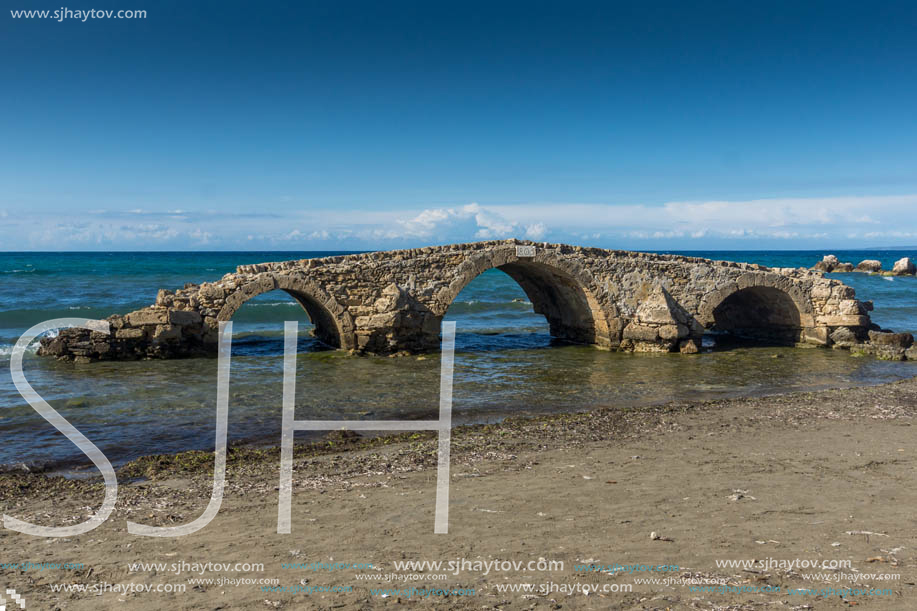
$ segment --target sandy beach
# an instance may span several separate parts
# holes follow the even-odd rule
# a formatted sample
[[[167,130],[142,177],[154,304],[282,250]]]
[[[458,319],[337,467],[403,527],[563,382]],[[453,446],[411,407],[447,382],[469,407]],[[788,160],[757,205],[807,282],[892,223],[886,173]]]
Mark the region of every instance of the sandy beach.
[[[31,563],[38,566],[0,569],[2,584],[22,594],[30,609],[101,609],[127,604],[133,609],[371,609],[406,604],[455,609],[834,609],[843,608],[908,609],[916,592],[915,469],[912,424],[917,411],[917,378],[880,386],[707,402],[686,402],[633,410],[607,409],[548,417],[511,419],[499,424],[456,428],[453,435],[449,534],[433,534],[436,441],[425,433],[362,440],[335,432],[322,445],[296,448],[291,535],[277,535],[278,451],[231,449],[224,502],[218,516],[200,532],[171,540],[128,535],[126,520],[167,526],[189,522],[202,512],[211,493],[212,457],[203,452],[143,459],[119,470],[119,503],[109,520],[91,533],[52,540],[0,530],[0,563]],[[0,477],[0,506],[5,514],[48,526],[83,521],[102,501],[102,484],[22,473]],[[444,562],[441,568],[404,566],[405,561]],[[153,589],[125,593],[124,587]]]

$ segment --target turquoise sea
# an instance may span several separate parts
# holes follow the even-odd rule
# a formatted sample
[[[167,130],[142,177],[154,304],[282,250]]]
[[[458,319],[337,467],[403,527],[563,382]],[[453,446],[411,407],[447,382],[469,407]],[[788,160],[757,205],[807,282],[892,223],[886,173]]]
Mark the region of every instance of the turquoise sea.
[[[711,398],[879,383],[917,375],[917,362],[885,362],[840,351],[765,347],[719,348],[696,356],[616,354],[580,346],[553,344],[544,319],[534,313],[522,290],[504,273],[494,270],[482,274],[459,295],[446,316],[458,323],[454,390],[455,422],[493,421],[511,414],[582,410],[598,406],[626,407],[664,402],[676,398]],[[0,253],[0,465],[75,471],[88,460],[29,406],[12,386],[8,357],[17,338],[33,324],[60,317],[103,318],[113,313],[125,313],[152,303],[158,289],[217,279],[241,264],[342,254],[320,252],[118,253]],[[383,419],[435,417],[438,400],[438,356],[394,358],[350,357],[326,350],[308,335],[309,318],[286,294],[275,290],[245,304],[234,319],[230,423],[230,441],[279,444],[282,370],[282,329],[284,320],[301,320],[296,418]],[[212,448],[216,382],[216,359],[75,365],[29,356],[24,370],[34,388],[117,464],[145,454]],[[858,298],[875,302],[873,321],[885,328],[917,333],[917,278],[832,274],[856,289]],[[811,267],[826,251],[694,251],[673,253],[783,267]],[[830,251],[844,261],[879,259],[887,270],[897,258],[917,255],[907,251]]]

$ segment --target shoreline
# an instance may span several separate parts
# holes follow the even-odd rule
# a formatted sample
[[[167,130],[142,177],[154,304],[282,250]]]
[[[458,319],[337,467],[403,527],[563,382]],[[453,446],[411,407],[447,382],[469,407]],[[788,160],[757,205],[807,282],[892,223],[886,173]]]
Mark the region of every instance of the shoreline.
[[[853,603],[872,609],[900,609],[902,601],[917,593],[917,522],[911,510],[917,500],[911,426],[917,415],[916,377],[881,385],[708,401],[680,401],[652,407],[511,418],[496,424],[455,427],[452,438],[449,536],[433,534],[433,501],[436,485],[436,442],[430,434],[412,433],[363,440],[342,433],[318,446],[296,448],[293,464],[292,535],[277,535],[279,458],[277,449],[233,449],[228,453],[225,500],[213,522],[197,533],[175,539],[137,537],[126,532],[126,520],[158,526],[184,525],[201,515],[212,493],[212,452],[189,452],[134,461],[119,471],[119,497],[113,514],[102,526],[84,535],[53,540],[0,530],[0,555],[17,559],[83,563],[80,570],[0,571],[0,576],[38,608],[95,609],[115,603],[117,594],[53,593],[50,586],[61,583],[185,583],[176,574],[129,571],[129,562],[240,560],[265,564],[264,573],[233,572],[232,578],[276,577],[282,585],[346,586],[350,591],[318,593],[265,592],[257,586],[196,586],[184,594],[126,595],[117,599],[143,611],[164,608],[204,609],[295,608],[388,608],[411,597],[372,595],[371,588],[396,586],[473,588],[476,595],[428,599],[427,603],[442,609],[706,609],[755,610],[775,604],[789,608],[846,609]],[[99,507],[103,486],[98,482],[30,474],[0,475],[0,511],[45,526],[78,523]],[[371,562],[386,575],[398,573],[393,561],[456,559],[562,560],[564,569],[526,574],[460,573],[439,581],[426,573],[411,583],[391,583],[378,571],[299,572],[283,569],[283,563],[318,561]],[[641,574],[575,571],[574,564],[677,564],[679,579],[715,579],[734,588],[775,587],[784,593],[691,591],[686,584],[638,584]],[[856,582],[813,581],[801,571],[772,568],[748,570],[719,566],[719,560],[740,558],[813,559],[851,562]],[[590,595],[500,593],[496,587],[519,582],[539,584],[630,584],[632,592]],[[787,596],[786,588],[889,588],[888,596]],[[895,581],[862,580],[871,573],[897,574]]]
[[[716,398],[679,401],[660,399],[634,405],[618,406],[594,406],[575,411],[517,414],[494,414],[495,421],[453,425],[451,437],[488,432],[496,428],[523,430],[535,423],[544,426],[588,414],[615,411],[649,415],[658,411],[702,409],[711,409],[716,405],[781,397],[876,388],[917,380],[917,375],[890,382],[862,383],[781,392],[771,389],[759,392]],[[297,441],[310,434],[301,430],[294,438],[294,458],[313,457],[342,452],[362,451],[420,439],[433,440],[436,434],[427,431],[394,433],[376,432],[358,433],[342,429],[312,434],[314,439]],[[136,457],[114,468],[116,475],[131,480],[146,478],[148,472],[158,476],[173,466],[188,474],[212,473],[213,450],[190,449],[158,454],[150,454]],[[31,476],[79,481],[94,484],[103,481],[92,462],[49,461],[41,464],[12,463],[0,466],[0,488],[6,477]],[[227,441],[227,470],[232,463],[250,461],[279,460],[280,446],[274,443],[275,436],[258,436]],[[412,419],[436,418],[436,413],[432,412]],[[154,465],[158,467],[148,471]]]
[[[509,415],[496,422],[454,425],[452,431],[452,458],[461,457],[466,448],[462,443],[470,439],[488,449],[506,445],[485,436],[528,435],[536,433],[542,451],[559,447],[576,447],[582,442],[559,434],[568,426],[588,423],[592,426],[590,439],[597,442],[605,434],[649,430],[667,415],[708,414],[722,407],[751,407],[773,401],[790,403],[847,393],[869,396],[900,385],[917,387],[917,376],[891,382],[805,391],[775,392],[702,400],[668,401],[630,407],[599,407],[579,411],[544,414]],[[436,435],[430,431],[362,434],[346,430],[332,430],[313,440],[294,443],[294,461],[325,458],[332,455],[347,457],[363,452],[420,443],[434,445]],[[172,453],[146,455],[130,460],[114,470],[120,482],[136,483],[179,476],[210,477],[213,471],[213,450],[186,450]],[[34,484],[42,480],[67,482],[61,486],[49,485],[53,489],[102,489],[102,478],[91,463],[80,463],[78,468],[93,471],[91,475],[78,477],[52,470],[24,471],[12,467],[0,472],[0,502],[12,487],[11,480],[28,479],[30,491],[47,487]],[[245,467],[279,465],[280,446],[247,439],[227,443],[227,478],[237,471],[246,471]],[[429,461],[429,456],[418,466],[435,467],[435,456]],[[547,429],[553,431],[546,438],[540,434]]]

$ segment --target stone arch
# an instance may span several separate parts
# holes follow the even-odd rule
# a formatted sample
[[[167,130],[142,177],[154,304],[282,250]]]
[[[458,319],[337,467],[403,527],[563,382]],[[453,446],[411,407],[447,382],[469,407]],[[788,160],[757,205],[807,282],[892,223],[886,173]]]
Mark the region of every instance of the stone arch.
[[[771,274],[763,275],[744,274],[736,280],[706,295],[702,301],[697,319],[705,329],[724,332],[745,338],[776,343],[795,343],[799,341],[803,330],[813,325],[812,306],[804,291],[787,278]]]
[[[435,316],[441,319],[460,292],[475,278],[489,269],[499,269],[515,280],[527,295],[535,312],[543,315],[548,321],[552,336],[575,342],[607,347],[620,341],[621,323],[610,325],[607,312],[600,299],[603,294],[591,273],[577,261],[565,259],[550,251],[541,251],[537,246],[535,257],[517,257],[515,244],[478,252],[467,258],[454,270],[454,280],[437,293],[433,310]],[[617,322],[616,314],[611,317]]]
[[[316,337],[325,343],[336,348],[349,350],[355,348],[354,327],[350,314],[329,294],[318,284],[306,276],[295,274],[259,274],[226,297],[225,303],[216,319],[220,321],[228,321],[244,303],[257,296],[273,290],[283,290],[299,303],[307,313],[315,328]]]

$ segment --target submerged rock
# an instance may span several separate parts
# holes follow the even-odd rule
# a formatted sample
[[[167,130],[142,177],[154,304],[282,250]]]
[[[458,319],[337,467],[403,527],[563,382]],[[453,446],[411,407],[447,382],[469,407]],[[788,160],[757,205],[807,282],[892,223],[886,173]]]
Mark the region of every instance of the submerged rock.
[[[868,331],[869,343],[866,347],[866,352],[884,360],[905,360],[907,351],[913,346],[913,336],[909,333],[896,333],[876,331]]]

